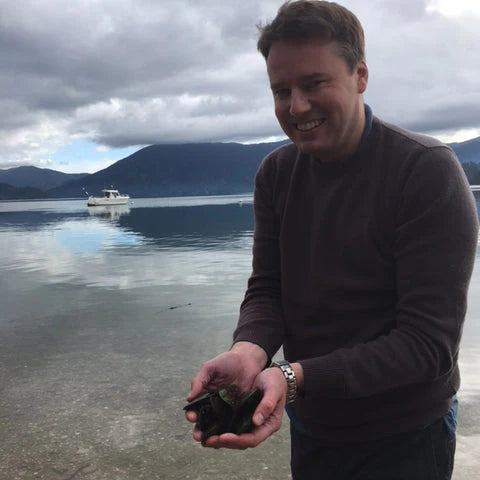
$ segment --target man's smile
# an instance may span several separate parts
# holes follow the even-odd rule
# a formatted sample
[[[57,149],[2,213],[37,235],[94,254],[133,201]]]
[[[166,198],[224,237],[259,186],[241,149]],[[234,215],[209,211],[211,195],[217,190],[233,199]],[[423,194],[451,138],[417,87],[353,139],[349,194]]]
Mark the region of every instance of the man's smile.
[[[300,123],[294,124],[297,130],[304,132],[312,130],[317,127],[321,125],[325,122],[325,118],[321,119],[319,119],[308,121],[310,122]]]

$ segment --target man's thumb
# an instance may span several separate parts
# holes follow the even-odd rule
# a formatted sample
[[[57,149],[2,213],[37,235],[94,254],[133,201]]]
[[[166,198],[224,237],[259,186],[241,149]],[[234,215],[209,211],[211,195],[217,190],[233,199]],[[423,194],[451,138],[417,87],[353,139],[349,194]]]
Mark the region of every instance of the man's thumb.
[[[277,403],[273,397],[265,395],[258,406],[254,414],[252,419],[255,426],[259,426],[263,425],[266,419],[269,418],[275,409]]]
[[[261,412],[257,412],[253,417],[253,422],[256,427],[263,425],[265,419],[263,414]]]

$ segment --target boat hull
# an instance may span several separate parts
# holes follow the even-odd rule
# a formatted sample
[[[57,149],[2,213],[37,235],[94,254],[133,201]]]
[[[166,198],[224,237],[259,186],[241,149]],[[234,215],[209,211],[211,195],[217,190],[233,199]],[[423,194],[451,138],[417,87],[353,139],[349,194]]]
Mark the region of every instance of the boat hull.
[[[130,197],[128,196],[120,196],[122,197],[110,198],[90,197],[87,202],[88,207],[89,206],[97,206],[118,205],[123,205],[127,204]]]

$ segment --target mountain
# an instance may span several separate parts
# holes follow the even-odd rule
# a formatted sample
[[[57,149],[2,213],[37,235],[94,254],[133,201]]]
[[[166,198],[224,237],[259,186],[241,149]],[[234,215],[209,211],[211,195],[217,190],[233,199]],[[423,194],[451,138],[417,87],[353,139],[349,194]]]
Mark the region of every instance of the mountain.
[[[480,137],[478,137],[464,142],[458,143],[454,143],[448,144],[455,152],[462,163],[475,163],[480,165]]]
[[[0,183],[0,199],[3,200],[29,199],[38,199],[46,197],[46,193],[42,190],[36,188],[28,187],[15,187],[11,185],[3,183]]]
[[[460,143],[453,143],[449,144],[455,152],[460,160],[463,168],[471,185],[480,185],[480,137],[479,137]]]
[[[236,143],[207,143],[168,145],[154,145],[146,147],[119,161],[105,169],[78,180],[71,181],[66,184],[47,191],[48,197],[80,197],[84,190],[90,194],[99,195],[101,190],[112,185],[122,193],[127,193],[133,197],[156,197],[198,195],[216,195],[252,192],[254,176],[262,159],[273,150],[287,142],[280,142],[245,145]]]
[[[39,168],[32,166],[23,166],[21,167],[13,168],[4,170],[0,170],[0,183],[4,183],[16,187],[34,187],[45,191],[46,190],[54,188],[70,181],[82,178],[88,175],[87,173],[69,174],[45,168]]]
[[[167,145],[154,145],[144,148],[106,168],[93,174],[66,174],[52,170],[29,167],[23,167],[7,170],[0,170],[0,182],[19,187],[29,186],[39,188],[50,198],[79,198],[87,194],[100,195],[102,189],[112,185],[123,193],[127,193],[134,198],[197,195],[213,195],[252,192],[254,176],[262,159],[269,153],[289,141],[245,145],[236,143],[206,143]],[[459,158],[471,184],[480,184],[480,137],[464,142],[450,144]],[[0,199],[6,198],[0,192]]]
[[[197,195],[211,195],[245,193],[253,191],[253,180],[261,160],[269,153],[289,141],[246,145],[235,143],[207,143],[168,145],[154,145],[146,147],[98,172],[47,191],[48,197],[81,197],[84,191],[94,195],[99,195],[101,190],[112,185],[123,193],[127,193],[133,197],[155,197]],[[479,138],[451,145],[459,157],[471,183],[480,183],[480,136]]]

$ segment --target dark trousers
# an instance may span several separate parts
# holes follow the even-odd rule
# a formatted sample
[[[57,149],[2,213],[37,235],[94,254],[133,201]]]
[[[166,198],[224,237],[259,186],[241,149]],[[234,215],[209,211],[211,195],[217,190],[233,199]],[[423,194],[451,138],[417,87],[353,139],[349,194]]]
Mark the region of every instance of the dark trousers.
[[[327,443],[303,434],[291,424],[291,446],[292,450],[291,463],[293,480],[451,480],[456,442],[455,433],[443,418],[423,429],[396,435],[382,440],[350,443]]]

